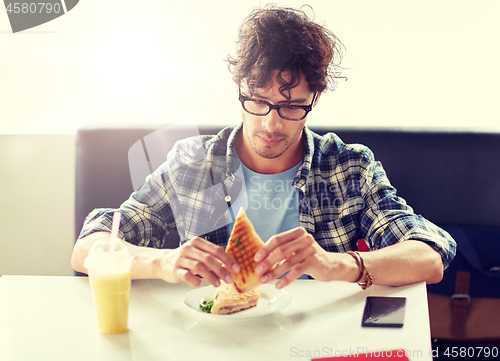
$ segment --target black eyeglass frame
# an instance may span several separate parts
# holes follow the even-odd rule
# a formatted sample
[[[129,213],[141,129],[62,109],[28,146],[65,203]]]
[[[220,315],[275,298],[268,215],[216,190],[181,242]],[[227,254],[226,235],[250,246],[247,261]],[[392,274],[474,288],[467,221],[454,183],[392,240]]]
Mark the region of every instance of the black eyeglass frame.
[[[305,110],[305,115],[298,119],[291,119],[286,117],[281,114],[280,109],[287,107],[292,107],[289,105],[285,106],[275,105],[263,100],[258,100],[254,98],[245,96],[241,93],[241,89],[239,86],[239,100],[243,108],[247,113],[258,116],[265,116],[270,113],[274,109],[276,109],[280,117],[286,120],[293,121],[299,121],[304,119],[313,108],[313,105],[317,97],[318,93],[319,92],[315,92],[312,101],[309,105],[293,105],[293,107],[298,108]],[[270,109],[264,114],[259,114],[251,112],[245,108],[244,103],[246,101],[257,101],[266,104]]]

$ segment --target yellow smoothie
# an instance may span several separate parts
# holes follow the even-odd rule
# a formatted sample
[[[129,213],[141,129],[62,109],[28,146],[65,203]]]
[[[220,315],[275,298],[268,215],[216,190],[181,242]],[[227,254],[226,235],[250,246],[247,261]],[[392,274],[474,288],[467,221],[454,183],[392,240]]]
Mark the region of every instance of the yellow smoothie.
[[[121,254],[115,254],[113,258],[113,262],[109,262],[109,254],[103,254],[93,267],[89,269],[90,282],[94,295],[95,305],[100,332],[106,334],[114,334],[124,332],[128,330],[128,318],[129,294],[131,283],[131,272],[129,263],[123,261]]]

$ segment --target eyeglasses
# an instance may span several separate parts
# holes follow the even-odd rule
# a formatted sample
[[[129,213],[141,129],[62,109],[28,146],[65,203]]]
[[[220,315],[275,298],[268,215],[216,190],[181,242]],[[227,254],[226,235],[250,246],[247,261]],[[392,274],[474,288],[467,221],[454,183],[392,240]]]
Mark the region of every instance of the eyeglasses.
[[[239,89],[239,100],[241,103],[244,110],[250,114],[260,116],[266,116],[273,109],[277,110],[278,113],[281,118],[292,121],[298,121],[304,119],[311,110],[314,103],[317,97],[318,93],[315,93],[311,103],[308,105],[274,105],[264,100],[260,100],[245,96],[241,93],[241,89]]]

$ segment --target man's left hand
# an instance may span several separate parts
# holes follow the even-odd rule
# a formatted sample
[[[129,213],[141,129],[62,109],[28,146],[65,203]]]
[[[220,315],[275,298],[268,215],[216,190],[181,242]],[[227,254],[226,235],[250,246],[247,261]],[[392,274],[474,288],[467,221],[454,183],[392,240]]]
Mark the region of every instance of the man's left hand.
[[[321,248],[312,236],[302,226],[273,236],[269,240],[256,254],[254,258],[258,264],[256,268],[256,273],[261,275],[259,282],[266,283],[289,271],[276,285],[277,288],[283,288],[305,273],[317,280],[321,281],[342,280],[350,280],[355,277],[356,267],[351,256],[343,254],[328,252]],[[274,270],[270,270],[276,263],[280,263]]]

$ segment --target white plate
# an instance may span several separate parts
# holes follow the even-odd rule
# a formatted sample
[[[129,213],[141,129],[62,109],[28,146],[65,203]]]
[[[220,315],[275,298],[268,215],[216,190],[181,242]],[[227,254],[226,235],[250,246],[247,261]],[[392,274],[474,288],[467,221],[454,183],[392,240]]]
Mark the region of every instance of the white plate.
[[[285,290],[279,290],[270,285],[261,285],[260,288],[261,294],[261,298],[256,306],[250,309],[227,315],[217,315],[204,312],[199,309],[199,306],[202,300],[210,301],[214,299],[216,292],[216,287],[210,286],[202,287],[189,292],[184,299],[185,304],[192,309],[202,315],[216,319],[231,320],[246,320],[261,317],[279,311],[288,305],[292,298],[290,293]]]

